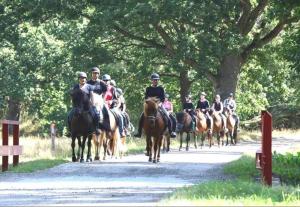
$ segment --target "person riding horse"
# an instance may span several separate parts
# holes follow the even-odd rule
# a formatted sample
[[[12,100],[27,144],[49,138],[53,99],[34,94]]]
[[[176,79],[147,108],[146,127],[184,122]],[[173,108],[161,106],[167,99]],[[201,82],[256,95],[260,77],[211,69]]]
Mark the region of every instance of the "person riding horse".
[[[166,93],[165,95],[165,99],[163,103],[162,104],[163,108],[165,108],[169,115],[169,116],[172,120],[172,126],[176,126],[176,119],[173,114],[173,105],[171,101],[169,99],[169,94]]]
[[[227,130],[226,122],[226,118],[223,113],[223,103],[221,101],[220,96],[218,93],[215,97],[214,101],[211,108],[212,108],[212,110],[220,115],[223,121],[223,129],[225,133],[229,130]]]
[[[194,110],[195,110],[195,108],[192,102],[192,97],[191,95],[187,95],[185,98],[185,103],[183,105],[183,111],[187,112],[191,117],[193,121],[192,120],[192,124],[191,129],[193,130],[195,129],[196,121],[195,116],[196,114]]]
[[[79,83],[73,86],[73,90],[76,89],[80,89],[90,97],[94,90],[100,91],[102,90],[99,84],[96,88],[96,86],[91,85],[86,82],[87,76],[85,72],[79,72],[78,75]],[[96,135],[97,134],[99,134],[99,117],[95,108],[91,108],[88,112],[92,115],[95,126]],[[68,125],[68,129],[67,136],[69,137],[71,136],[70,131],[71,126],[71,121],[74,115],[74,108],[71,108],[73,109],[69,112],[67,121]]]
[[[211,118],[208,112],[208,111],[210,107],[208,100],[204,97],[206,97],[206,93],[205,92],[201,92],[200,97],[200,98],[197,103],[196,109],[200,109],[204,114],[206,118],[208,126],[208,129],[211,129],[212,127]]]
[[[111,82],[112,81],[110,75],[106,74],[102,76],[102,80],[105,82],[107,86],[107,90],[105,94],[104,95],[104,99],[108,108],[116,114],[118,121],[117,121],[121,137],[127,136],[126,135],[124,131],[124,123],[122,115],[121,116],[120,111],[116,110],[116,108],[115,107],[118,100],[117,100],[118,98],[116,92],[115,82],[114,80],[112,85]]]
[[[157,73],[153,73],[151,76],[152,85],[146,88],[145,96],[145,100],[146,99],[150,97],[157,97],[160,101],[161,102],[159,105],[160,110],[165,118],[166,118],[168,123],[167,122],[169,132],[171,137],[174,138],[176,137],[175,128],[176,130],[176,123],[172,123],[173,118],[170,118],[171,114],[168,114],[168,113],[164,107],[162,105],[165,99],[165,95],[164,88],[160,86],[158,86],[158,81],[160,78],[158,74]],[[144,113],[142,113],[139,120],[138,130],[137,134],[133,135],[136,137],[141,137],[142,133],[142,129],[144,118]]]
[[[232,114],[236,119],[237,123],[237,129],[239,129],[239,121],[240,123],[238,115],[236,113],[236,103],[233,96],[233,93],[230,93],[228,98],[226,99],[225,100],[223,105],[225,106],[223,107],[228,109],[231,110]]]

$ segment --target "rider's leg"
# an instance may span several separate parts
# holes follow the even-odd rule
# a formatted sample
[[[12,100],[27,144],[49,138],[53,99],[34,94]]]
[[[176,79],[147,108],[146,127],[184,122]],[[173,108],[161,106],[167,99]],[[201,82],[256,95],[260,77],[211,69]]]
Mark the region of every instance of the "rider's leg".
[[[138,128],[138,132],[135,134],[134,133],[134,137],[141,137],[142,133],[142,129],[144,118],[144,113],[142,113],[139,120]]]
[[[99,125],[99,115],[95,107],[92,107],[90,111],[91,114],[93,118],[93,120],[95,127],[95,131],[98,136],[100,134]]]
[[[172,138],[175,138],[176,136],[175,130],[173,131],[171,118],[170,118],[168,113],[164,107],[161,107],[161,110],[166,118],[168,119],[168,127],[170,135]]]
[[[123,118],[121,114],[118,114],[119,124],[119,130],[121,137],[122,137],[126,136],[124,130],[124,125]]]
[[[222,119],[223,125],[223,129],[225,133],[228,131],[227,126],[226,118],[221,112],[220,115]]]
[[[170,115],[169,116],[172,121],[172,131],[175,132],[176,128],[176,123],[177,125],[175,117],[170,113]]]

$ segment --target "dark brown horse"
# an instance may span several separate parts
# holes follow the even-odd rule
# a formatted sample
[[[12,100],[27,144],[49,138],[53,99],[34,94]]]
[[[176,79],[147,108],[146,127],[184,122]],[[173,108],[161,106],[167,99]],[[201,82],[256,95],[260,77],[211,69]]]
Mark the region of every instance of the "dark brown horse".
[[[211,147],[212,143],[212,131],[209,127],[208,121],[205,115],[200,109],[197,109],[195,110],[196,114],[196,132],[197,136],[199,133],[201,136],[201,148],[203,147],[205,138],[205,134],[203,133],[207,133],[207,138],[209,143],[209,147]],[[209,118],[210,124],[213,125],[213,122],[211,118]]]
[[[197,147],[197,138],[195,135],[195,130],[192,129],[192,118],[190,114],[186,112],[178,112],[180,113],[176,113],[177,125],[177,131],[180,135],[180,144],[179,151],[181,151],[182,147],[183,137],[183,133],[186,133],[186,151],[190,150],[189,149],[190,134],[192,134],[194,138],[194,145],[196,149]]]
[[[80,89],[74,89],[71,93],[72,100],[74,113],[72,118],[70,121],[70,128],[72,140],[71,146],[72,148],[72,161],[74,162],[78,160],[80,155],[80,162],[84,162],[83,156],[86,140],[88,137],[88,148],[87,157],[86,162],[92,161],[91,156],[91,143],[92,135],[95,131],[95,126],[94,124],[92,115],[90,114],[91,106],[92,108],[89,98],[87,94],[85,93]],[[77,156],[78,156],[76,159],[75,152],[75,141],[77,137],[79,146]],[[81,137],[83,137],[82,143],[81,141]],[[81,153],[80,154],[80,149],[81,149]]]
[[[223,145],[224,145],[224,134],[225,136],[224,128],[224,124],[222,119],[219,113],[215,111],[211,110],[209,111],[211,112],[209,112],[212,117],[213,121],[213,128],[212,133],[217,135],[218,146]]]
[[[159,110],[159,105],[158,107],[159,100],[155,98],[149,98],[145,100],[144,105],[144,115],[143,128],[146,135],[146,139],[147,145],[146,144],[147,155],[149,155],[149,161],[150,163],[153,159],[153,163],[159,162],[160,160],[160,151],[164,134],[167,134],[167,126],[160,111]],[[152,156],[153,153],[153,158]]]
[[[234,146],[237,142],[237,118],[233,115],[232,110],[226,107],[224,109],[225,116],[226,116],[228,132],[226,134],[226,145],[228,145],[228,136],[230,136],[232,146],[233,144]]]

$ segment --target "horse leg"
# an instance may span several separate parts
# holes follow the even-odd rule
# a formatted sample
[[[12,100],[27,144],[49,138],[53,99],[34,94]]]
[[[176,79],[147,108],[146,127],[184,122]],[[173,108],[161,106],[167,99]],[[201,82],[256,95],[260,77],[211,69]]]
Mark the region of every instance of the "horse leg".
[[[72,162],[76,162],[75,149],[75,139],[77,138],[72,136],[72,141],[71,145],[72,149]]]
[[[149,152],[148,150],[149,154],[149,160],[147,161],[151,162],[152,160],[152,137],[147,137],[147,139],[149,142],[148,148]]]
[[[171,151],[170,150],[170,136],[167,136],[167,152]]]
[[[80,136],[77,137],[78,145],[77,156],[76,161],[79,161],[80,159],[80,155],[82,143],[81,138]]]
[[[193,132],[194,140],[194,146],[196,150],[198,146],[196,145],[198,145],[197,142],[197,137],[195,132]]]
[[[96,134],[93,134],[94,146],[95,144],[94,148],[95,146],[95,155],[94,160],[100,160],[99,153],[99,143],[100,145],[99,141],[99,137],[100,135],[97,136]]]
[[[184,133],[180,132],[180,144],[179,151],[181,151],[182,147],[182,134]]]
[[[150,141],[151,138],[149,139],[148,135],[146,138],[146,154],[144,155],[149,156],[150,156],[150,143],[151,139]]]
[[[159,144],[158,149],[157,163],[158,162],[160,162],[160,154],[162,142],[163,137],[161,137],[158,143]]]
[[[157,161],[158,150],[158,146],[159,144],[158,143],[159,137],[155,137],[153,138],[154,146],[154,150],[153,163],[156,163]]]
[[[91,153],[91,145],[92,135],[89,135],[88,138],[88,150],[87,157],[86,161],[88,162],[92,162]]]
[[[191,133],[187,132],[186,141],[186,151],[189,151],[189,144],[190,138],[190,134]]]
[[[86,141],[87,137],[88,136],[83,136],[82,146],[81,147],[81,151],[80,162],[84,162],[84,158],[83,158],[85,146]]]

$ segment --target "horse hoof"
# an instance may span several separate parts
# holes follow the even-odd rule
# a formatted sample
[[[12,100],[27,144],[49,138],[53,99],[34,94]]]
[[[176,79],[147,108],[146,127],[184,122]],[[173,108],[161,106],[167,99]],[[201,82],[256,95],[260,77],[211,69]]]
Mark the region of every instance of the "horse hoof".
[[[153,160],[153,163],[157,163],[157,161],[155,160]]]
[[[149,153],[145,153],[145,156],[149,156]]]
[[[95,156],[94,160],[100,160],[100,157],[99,156]]]
[[[187,146],[186,151],[189,151],[189,148]]]
[[[161,162],[160,161],[160,159],[157,159],[157,163]]]
[[[84,161],[83,157],[81,160],[80,158],[80,163],[83,163]]]
[[[152,162],[152,159],[150,157],[148,161],[151,162]]]
[[[88,158],[87,157],[86,162],[92,162],[92,158]]]
[[[179,148],[179,150],[180,152],[182,148]]]
[[[76,162],[77,161],[76,157],[72,157],[72,162]]]

